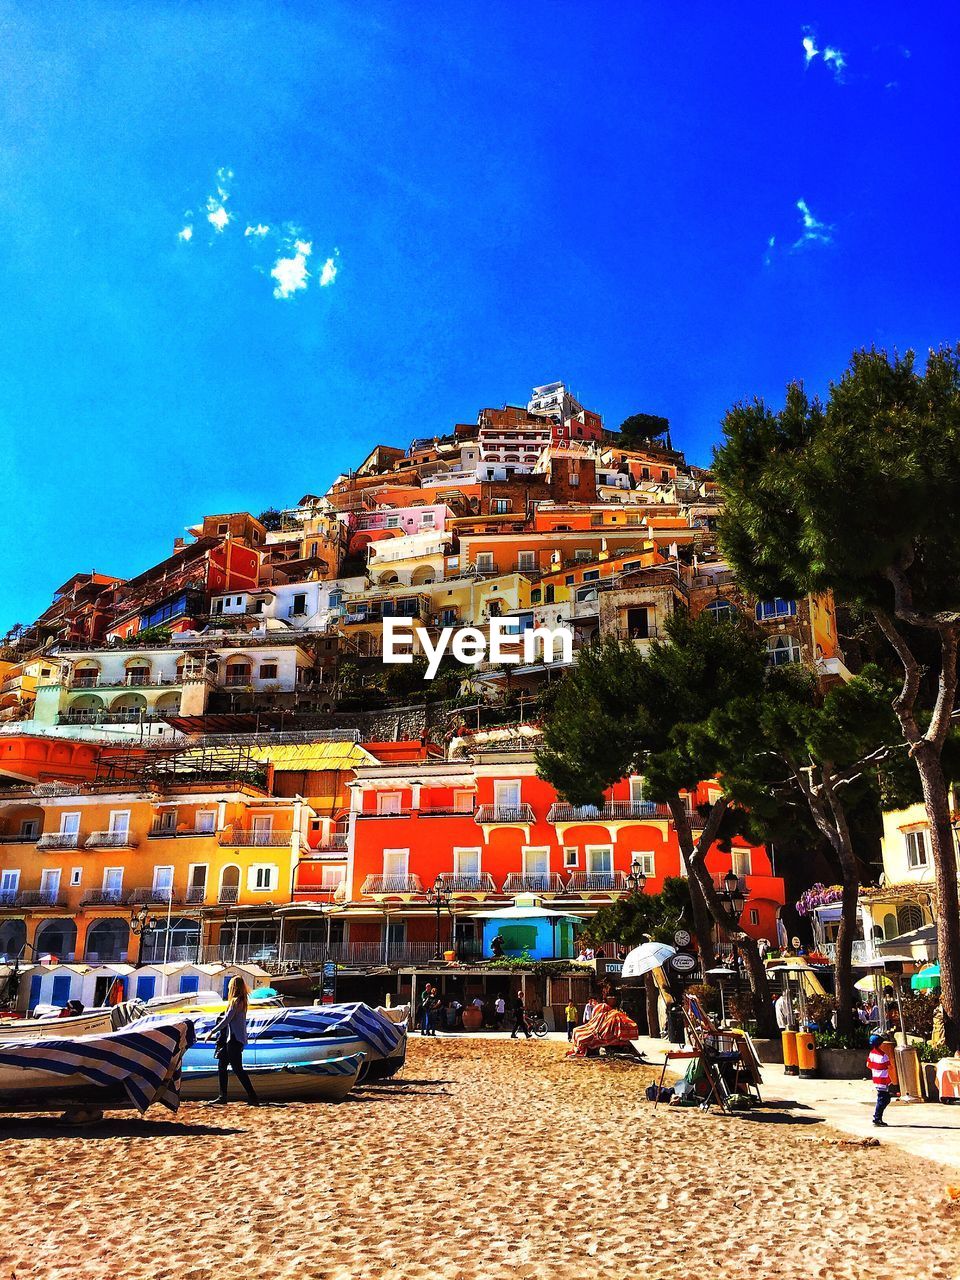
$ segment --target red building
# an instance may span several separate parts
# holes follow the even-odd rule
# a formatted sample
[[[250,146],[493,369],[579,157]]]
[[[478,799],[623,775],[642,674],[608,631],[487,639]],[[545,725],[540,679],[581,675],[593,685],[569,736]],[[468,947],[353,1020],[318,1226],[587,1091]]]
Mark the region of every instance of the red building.
[[[602,807],[576,807],[563,803],[549,784],[537,775],[532,752],[500,749],[453,760],[384,761],[357,769],[352,789],[344,942],[348,954],[374,953],[416,961],[430,959],[435,944],[436,912],[427,891],[437,883],[451,899],[440,913],[441,935],[448,946],[456,917],[456,938],[462,955],[478,948],[483,924],[473,913],[531,896],[586,918],[628,891],[627,878],[634,860],[642,865],[648,894],[661,891],[665,879],[684,874],[676,834],[667,809],[644,799],[642,778],[625,779],[610,790]],[[712,848],[706,863],[718,884],[731,869],[741,877],[748,896],[740,925],[749,935],[775,940],[778,913],[785,900],[783,880],[775,875],[766,848],[735,839],[731,853]],[[696,805],[709,800],[709,783],[689,798],[694,827],[698,819]]]

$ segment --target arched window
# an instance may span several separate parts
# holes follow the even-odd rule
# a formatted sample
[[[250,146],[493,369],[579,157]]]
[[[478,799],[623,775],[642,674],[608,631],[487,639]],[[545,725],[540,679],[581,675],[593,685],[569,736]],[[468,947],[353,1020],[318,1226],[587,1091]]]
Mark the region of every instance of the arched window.
[[[794,635],[785,634],[771,637],[767,640],[766,657],[768,665],[777,666],[801,662],[801,651],[799,642]]]
[[[723,598],[717,598],[709,603],[703,611],[710,616],[713,621],[719,622],[724,621],[728,622],[733,620],[736,616],[737,610],[731,602]]]
[[[231,659],[226,665],[224,683],[226,687],[240,687],[248,685],[252,682],[252,665],[247,659]]]
[[[897,921],[899,932],[903,934],[921,928],[923,924],[923,913],[920,907],[914,904],[904,904],[897,909]]]

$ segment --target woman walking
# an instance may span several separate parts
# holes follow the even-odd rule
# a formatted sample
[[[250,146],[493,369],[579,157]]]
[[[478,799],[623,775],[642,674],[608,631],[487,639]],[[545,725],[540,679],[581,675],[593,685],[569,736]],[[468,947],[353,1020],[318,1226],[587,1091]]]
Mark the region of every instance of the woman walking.
[[[259,1101],[242,1063],[243,1049],[247,1042],[247,1023],[248,993],[246,985],[240,976],[234,976],[229,984],[227,1008],[210,1033],[210,1037],[218,1036],[216,1052],[218,1063],[219,1093],[211,1104],[225,1104],[228,1100],[228,1068],[232,1068],[247,1096],[249,1105],[258,1107]]]

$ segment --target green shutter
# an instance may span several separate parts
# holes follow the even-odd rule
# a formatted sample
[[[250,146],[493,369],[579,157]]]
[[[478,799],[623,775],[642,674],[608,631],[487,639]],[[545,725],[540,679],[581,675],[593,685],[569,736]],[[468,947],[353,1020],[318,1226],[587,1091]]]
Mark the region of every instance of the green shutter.
[[[506,952],[518,954],[525,950],[531,951],[535,949],[537,937],[537,927],[533,925],[506,925],[500,927],[499,934]]]

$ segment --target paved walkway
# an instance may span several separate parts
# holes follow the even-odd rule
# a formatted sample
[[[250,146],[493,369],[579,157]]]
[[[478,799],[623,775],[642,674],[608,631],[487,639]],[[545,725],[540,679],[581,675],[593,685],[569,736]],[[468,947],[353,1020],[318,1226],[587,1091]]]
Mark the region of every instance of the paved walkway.
[[[760,1092],[766,1105],[781,1101],[795,1115],[819,1119],[842,1131],[858,1138],[873,1138],[909,1153],[960,1169],[960,1104],[891,1102],[885,1114],[888,1128],[876,1128],[871,1124],[876,1092],[868,1080],[803,1079],[785,1074],[782,1065],[762,1064],[763,1085]],[[636,1044],[652,1063],[661,1064],[668,1044],[661,1040],[642,1038]],[[686,1064],[676,1063],[678,1071]]]

